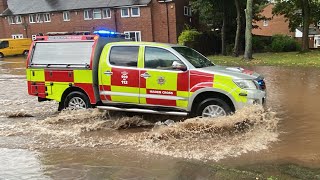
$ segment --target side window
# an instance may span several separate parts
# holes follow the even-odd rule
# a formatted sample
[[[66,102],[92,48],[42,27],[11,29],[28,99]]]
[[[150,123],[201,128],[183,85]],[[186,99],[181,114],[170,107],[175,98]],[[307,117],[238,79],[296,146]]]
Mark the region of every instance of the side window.
[[[138,57],[139,50],[139,46],[116,46],[111,48],[109,61],[111,65],[119,66],[132,67],[137,67]]]
[[[9,42],[7,41],[2,41],[0,44],[0,49],[8,48],[9,46]]]
[[[175,55],[168,51],[164,49],[152,47],[146,47],[145,52],[145,68],[155,69],[170,70],[179,70],[176,68],[174,68],[175,64],[183,64],[183,62],[178,59]]]

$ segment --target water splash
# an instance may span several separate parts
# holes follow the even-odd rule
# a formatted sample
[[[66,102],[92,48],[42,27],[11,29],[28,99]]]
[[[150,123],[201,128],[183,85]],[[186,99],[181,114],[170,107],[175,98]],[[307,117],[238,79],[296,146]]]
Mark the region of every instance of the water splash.
[[[211,160],[217,161],[226,157],[235,157],[250,151],[259,151],[265,149],[267,149],[271,142],[274,142],[278,140],[277,124],[278,120],[273,112],[269,111],[265,111],[262,107],[256,106],[244,108],[232,116],[216,118],[217,119],[203,118],[199,118],[189,119],[183,122],[180,122],[170,126],[164,126],[153,130],[129,137],[120,143],[121,144],[137,146],[140,150],[157,154],[194,159]]]
[[[279,120],[274,113],[270,111],[265,111],[262,107],[256,106],[252,106],[241,110],[232,116],[216,118],[217,119],[203,118],[194,118],[172,124],[168,126],[156,126],[149,128],[152,124],[140,116],[129,117],[120,113],[111,114],[97,110],[64,111],[55,116],[49,117],[43,120],[35,120],[28,122],[17,123],[6,127],[0,127],[0,136],[27,136],[31,137],[34,143],[29,144],[27,148],[37,149],[42,148],[90,147],[97,147],[122,146],[125,148],[135,149],[146,152],[177,157],[206,160],[213,160],[217,161],[230,156],[234,157],[252,151],[260,151],[269,147],[270,143],[278,140],[277,124]],[[142,127],[137,131],[137,127]]]

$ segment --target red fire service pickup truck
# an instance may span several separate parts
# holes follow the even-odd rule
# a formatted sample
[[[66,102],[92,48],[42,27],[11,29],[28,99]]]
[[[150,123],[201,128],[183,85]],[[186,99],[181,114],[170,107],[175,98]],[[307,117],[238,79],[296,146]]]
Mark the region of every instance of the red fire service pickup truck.
[[[214,117],[227,115],[247,105],[254,104],[264,104],[266,96],[264,78],[257,73],[240,68],[218,66],[196,51],[184,46],[169,44],[145,42],[136,42],[126,41],[121,38],[117,38],[113,32],[103,31],[101,36],[48,36],[38,37],[32,44],[27,61],[27,71],[28,91],[30,95],[37,96],[39,101],[54,100],[59,102],[59,111],[65,108],[76,109],[97,107],[98,109],[172,115],[185,115],[209,117]]]

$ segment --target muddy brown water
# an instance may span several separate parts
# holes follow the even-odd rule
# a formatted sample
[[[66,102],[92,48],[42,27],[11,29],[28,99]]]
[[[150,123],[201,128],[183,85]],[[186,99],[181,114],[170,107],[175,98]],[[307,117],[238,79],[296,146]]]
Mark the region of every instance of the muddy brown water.
[[[38,103],[36,98],[28,96],[25,77],[25,61],[22,56],[0,59],[0,179],[257,179],[275,178],[282,179],[315,179],[320,178],[320,114],[319,106],[320,98],[320,70],[313,68],[255,67],[247,67],[262,74],[266,77],[268,97],[266,111],[260,107],[249,107],[240,111],[233,116],[220,118],[213,121],[209,119],[189,119],[179,123],[179,117],[168,117],[138,114],[108,113],[95,110],[57,112],[57,103],[53,102]],[[176,123],[170,126],[159,126],[154,123],[160,120],[164,121],[169,118],[174,119]]]

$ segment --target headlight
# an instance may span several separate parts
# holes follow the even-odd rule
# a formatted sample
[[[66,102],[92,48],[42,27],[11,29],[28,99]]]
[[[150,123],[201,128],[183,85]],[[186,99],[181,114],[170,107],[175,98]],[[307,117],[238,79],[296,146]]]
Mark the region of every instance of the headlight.
[[[253,80],[248,80],[240,79],[236,79],[238,80],[233,80],[236,85],[243,89],[257,89],[257,87]]]

